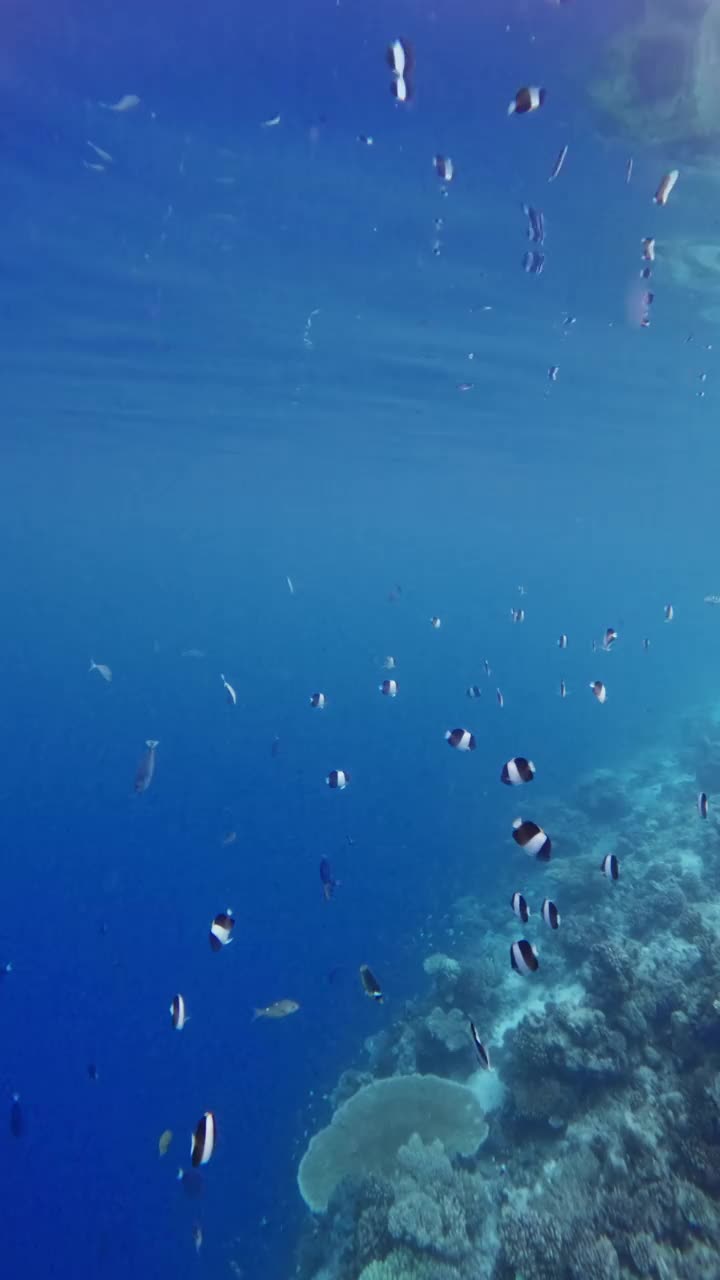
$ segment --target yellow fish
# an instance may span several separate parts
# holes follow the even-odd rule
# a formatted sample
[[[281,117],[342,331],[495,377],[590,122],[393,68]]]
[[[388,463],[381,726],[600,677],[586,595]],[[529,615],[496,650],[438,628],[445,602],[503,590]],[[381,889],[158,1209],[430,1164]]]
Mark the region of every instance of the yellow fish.
[[[164,1156],[167,1152],[173,1139],[173,1134],[171,1130],[167,1129],[161,1135],[158,1142],[158,1149],[160,1157]]]
[[[282,999],[264,1008],[256,1008],[253,1017],[253,1021],[262,1018],[278,1019],[283,1018],[299,1010],[300,1006],[297,1002],[289,999]]]

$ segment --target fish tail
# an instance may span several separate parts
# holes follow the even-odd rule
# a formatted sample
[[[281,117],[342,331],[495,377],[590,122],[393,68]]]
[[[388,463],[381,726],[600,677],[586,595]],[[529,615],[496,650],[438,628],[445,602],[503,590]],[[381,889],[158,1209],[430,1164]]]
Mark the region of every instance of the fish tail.
[[[253,1013],[252,1022],[254,1022],[260,1018],[264,1016],[264,1009],[255,1008]]]
[[[152,750],[156,748],[159,744],[159,740],[146,740],[146,746]]]
[[[95,660],[91,658],[89,670],[90,672],[96,669],[96,665]]]

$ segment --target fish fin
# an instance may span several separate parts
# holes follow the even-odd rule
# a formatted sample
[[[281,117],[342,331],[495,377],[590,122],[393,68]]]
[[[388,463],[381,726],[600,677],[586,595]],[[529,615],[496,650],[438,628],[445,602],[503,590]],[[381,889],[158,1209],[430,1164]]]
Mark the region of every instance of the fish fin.
[[[253,1022],[264,1016],[264,1010],[262,1009],[255,1008],[253,1013],[252,1022]]]
[[[89,672],[91,672],[95,669],[97,665],[93,659],[91,659],[90,663]]]

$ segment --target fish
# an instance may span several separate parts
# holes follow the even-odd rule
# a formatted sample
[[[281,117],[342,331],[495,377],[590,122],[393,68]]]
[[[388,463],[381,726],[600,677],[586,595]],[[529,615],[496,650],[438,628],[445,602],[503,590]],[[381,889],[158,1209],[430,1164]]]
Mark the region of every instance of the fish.
[[[504,707],[504,697],[499,687],[496,691],[496,699],[498,704],[501,708]]]
[[[333,875],[330,863],[326,857],[322,857],[319,866],[319,872],[323,891],[323,895],[326,901],[330,901],[336,888],[341,886],[341,882],[336,880]]]
[[[554,902],[548,899],[544,899],[541,906],[541,914],[543,919],[548,926],[554,930],[558,929],[561,919],[557,907]]]
[[[626,168],[626,175],[625,177],[626,185],[630,183],[633,171],[634,163],[634,158],[630,156],[627,161]]]
[[[489,678],[491,674],[491,668],[488,660],[486,658],[483,662],[483,666],[487,677]]]
[[[385,696],[393,698],[397,696],[398,686],[396,679],[385,679],[378,687],[380,692]]]
[[[110,104],[102,102],[99,103],[100,107],[115,112],[125,112],[134,109],[140,105],[141,100],[138,95],[130,93],[122,95],[115,103]]]
[[[604,876],[613,881],[619,880],[619,863],[616,855],[608,852],[602,860],[600,868]]]
[[[558,366],[550,366],[548,369],[548,379],[551,383],[555,383],[558,379],[560,370]]]
[[[535,251],[528,250],[523,256],[522,263],[523,269],[526,274],[540,275],[543,272],[545,263],[545,256]]]
[[[530,856],[540,861],[548,862],[551,858],[552,844],[550,837],[533,821],[516,818],[512,824],[512,835],[517,844]]]
[[[331,770],[326,779],[326,783],[329,788],[343,790],[347,787],[351,777],[349,773],[343,770]]]
[[[668,604],[664,606],[664,617],[665,621],[669,622],[673,620],[674,616],[674,609],[672,604]]]
[[[651,262],[655,262],[655,252],[656,242],[654,237],[646,237],[641,240],[642,256],[645,261]]]
[[[290,595],[294,595],[295,593],[294,585],[292,579],[287,575],[286,580]]]
[[[374,145],[374,138],[370,135],[358,134],[355,139],[360,143],[366,146],[370,147]]]
[[[653,198],[654,202],[660,206],[666,205],[670,195],[676,184],[679,176],[679,170],[673,169],[663,176],[658,186]]]
[[[707,604],[714,605],[720,605],[720,595],[714,595],[710,594],[712,595],[707,595],[703,598],[703,602]]]
[[[391,91],[398,102],[405,103],[413,96],[414,88],[411,78],[414,68],[415,62],[413,49],[407,40],[398,38],[392,41],[388,48],[386,57],[392,73]]]
[[[536,772],[536,768],[533,762],[523,757],[514,757],[503,765],[501,772],[501,782],[506,785],[516,786],[533,781]]]
[[[88,672],[97,671],[106,682],[110,683],[112,680],[112,672],[109,666],[103,663],[98,664],[92,658]]]
[[[237,704],[237,696],[233,687],[226,681],[225,677],[222,673],[220,677],[225,690],[228,703],[233,706]]]
[[[206,652],[196,648],[190,648],[181,652],[181,657],[187,659],[201,659],[206,656]]]
[[[213,1112],[206,1111],[199,1122],[191,1138],[191,1163],[194,1168],[207,1164],[213,1155],[217,1136],[216,1120]]]
[[[547,94],[545,88],[532,86],[533,87],[523,87],[518,90],[508,106],[507,111],[508,116],[515,114],[525,114],[536,110],[543,106],[546,100]]]
[[[472,1040],[482,1069],[487,1070],[491,1070],[490,1058],[487,1050],[480,1039],[475,1026],[472,1020],[469,1020],[469,1026]]]
[[[383,1003],[383,995],[382,990],[377,980],[371,970],[366,964],[362,964],[359,969],[359,974],[362,986],[365,993],[368,997],[379,1003]]]
[[[183,1029],[189,1019],[186,1009],[185,999],[181,994],[177,994],[172,999],[170,1010],[173,1028],[178,1031]]]
[[[0,965],[0,981],[6,977],[9,974],[13,972],[13,966],[12,962],[8,961]]]
[[[709,803],[707,793],[701,792],[698,797],[697,805],[699,814],[702,819],[707,819]]]
[[[592,682],[591,682],[589,686],[598,702],[602,704],[606,703],[607,693],[606,687],[603,682],[597,680]]]
[[[281,122],[281,116],[278,114],[261,122],[261,128],[268,128],[277,127]]]
[[[148,739],[146,743],[146,751],[139,763],[136,771],[134,789],[136,793],[143,793],[148,790],[152,782],[155,770],[156,750],[159,744],[158,740]]]
[[[318,709],[325,709],[326,705],[326,695],[321,692],[314,692],[310,698],[310,707]]]
[[[26,1128],[24,1112],[21,1105],[19,1092],[12,1093],[10,1113],[10,1131],[13,1137],[18,1138],[24,1136]]]
[[[525,612],[523,608],[516,609],[512,608],[510,612],[511,619],[514,624],[522,624],[525,620]]]
[[[461,728],[457,728],[445,732],[445,739],[452,748],[462,751],[472,751],[476,749],[476,740],[474,736],[470,731]]]
[[[523,894],[519,892],[514,892],[511,898],[511,906],[514,913],[521,921],[524,924],[526,924],[531,914],[528,907],[527,902]]]
[[[650,641],[648,637],[644,638],[642,643],[644,651],[648,651],[650,647]]]
[[[466,690],[466,696],[469,698],[474,699],[482,697],[482,691],[479,686],[475,685],[471,685]]]
[[[538,950],[525,939],[511,943],[510,952],[511,966],[514,971],[522,975],[527,975],[537,971],[539,967]]]
[[[559,689],[559,695],[562,699],[566,698],[568,693],[566,683],[563,679],[561,679]]]
[[[229,907],[226,912],[217,914],[211,923],[209,934],[209,941],[211,949],[215,952],[230,944],[235,924],[235,920]]]
[[[177,1174],[177,1179],[181,1184],[184,1192],[190,1199],[197,1199],[203,1194],[204,1184],[201,1174],[195,1169],[186,1170],[179,1168]]]
[[[272,1019],[280,1019],[288,1016],[296,1012],[300,1009],[300,1005],[296,1001],[289,999],[281,999],[263,1008],[255,1008],[253,1016],[253,1021],[263,1018]]]
[[[98,162],[93,162],[83,159],[83,166],[88,170],[100,173],[106,172],[106,165]]]
[[[522,203],[522,210],[528,219],[528,227],[527,236],[531,243],[541,246],[544,244],[545,236],[544,214],[528,204]]]
[[[383,664],[385,670],[392,670],[396,668],[396,660],[393,656],[389,655],[385,657]]]
[[[564,165],[569,149],[569,144],[565,144],[561,149],[557,156],[551,172],[548,178],[548,182],[553,182],[559,175]]]
[[[102,160],[108,163],[114,163],[112,155],[94,143],[90,140],[86,139],[86,143],[100,158]]]
[[[562,633],[558,640],[558,647],[561,649],[567,649],[568,645],[568,638],[567,634]]]
[[[452,181],[454,176],[454,165],[451,158],[437,153],[433,158],[433,166],[438,176],[443,182],[448,183]]]
[[[99,1079],[99,1072],[96,1063],[88,1063],[86,1068],[88,1079],[96,1083]]]
[[[203,1233],[201,1225],[198,1223],[194,1223],[192,1236],[196,1252],[199,1254],[203,1243]]]
[[[221,846],[226,847],[232,845],[237,839],[237,832],[233,830],[226,833],[221,840]]]
[[[160,1157],[163,1157],[167,1152],[173,1139],[173,1133],[170,1129],[166,1129],[160,1136],[158,1143],[158,1152]]]
[[[433,629],[439,629],[441,626],[441,620],[439,616],[434,616],[430,618],[430,624]]]
[[[613,627],[608,627],[605,632],[601,642],[601,646],[604,651],[609,652],[612,648],[618,638],[618,633]]]

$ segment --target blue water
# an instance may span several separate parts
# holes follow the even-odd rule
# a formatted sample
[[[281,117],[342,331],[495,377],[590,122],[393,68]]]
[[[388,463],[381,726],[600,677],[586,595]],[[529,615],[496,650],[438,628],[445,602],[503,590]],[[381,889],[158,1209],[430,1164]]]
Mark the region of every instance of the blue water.
[[[2,468],[3,870],[0,957],[15,966],[0,987],[0,1088],[9,1118],[0,1142],[4,1274],[51,1277],[191,1274],[195,1221],[205,1234],[198,1266],[226,1273],[233,1258],[246,1280],[286,1278],[303,1212],[294,1179],[298,1159],[342,1068],[360,1062],[363,1040],[421,987],[421,964],[457,896],[492,894],[515,805],[496,785],[501,762],[519,751],[542,763],[542,790],[556,797],[597,764],[617,768],[704,699],[715,675],[715,623],[701,597],[717,590],[715,360],[697,296],[674,287],[658,262],[652,329],[628,326],[624,306],[644,235],[717,235],[700,177],[686,176],[664,211],[650,197],[673,155],[602,139],[585,93],[599,46],[618,25],[625,6],[517,4],[277,3],[262,6],[31,2],[5,5],[2,40]],[[173,1177],[205,1108],[217,1112],[220,1138],[199,1202],[189,1201]],[[415,43],[417,98],[406,111],[392,103],[384,47],[399,33]],[[586,689],[610,664],[589,645],[610,623],[629,637],[603,710]],[[543,208],[548,227],[544,275],[525,276],[523,200]],[[531,119],[505,118],[506,101],[525,82],[549,85],[548,107]],[[213,956],[205,937],[212,915],[230,905],[238,916],[233,947]],[[156,779],[146,795],[133,795],[133,774],[147,737],[159,739]],[[252,1008],[289,995],[303,1006],[291,1020],[251,1025]],[[382,1011],[361,998],[358,963],[381,973],[389,1001]],[[457,723],[474,729],[480,746],[472,758],[447,751],[442,734]],[[385,654],[397,655],[400,697],[393,703],[377,694]],[[430,161],[438,150],[453,156],[458,176],[444,200]],[[323,902],[317,864],[325,854],[342,884],[331,904]],[[166,1010],[175,991],[185,993],[192,1021],[175,1035]],[[9,1134],[12,1092],[25,1108],[26,1134]],[[112,114],[96,104],[138,93],[137,110]],[[466,701],[467,684],[485,684],[483,658],[494,670],[481,704]],[[331,767],[352,772],[344,795],[323,785]],[[88,138],[114,157],[104,173],[94,172]],[[91,656],[114,669],[111,686],[86,670]],[[558,182],[545,181],[563,143],[571,149]],[[220,671],[237,687],[237,708],[223,701]],[[432,256],[435,217],[444,218],[441,257]],[[525,626],[508,622],[525,585]],[[168,1126],[176,1138],[162,1161],[156,1143]],[[326,712],[308,709],[313,690],[327,692]],[[661,608],[671,600],[678,623],[664,628]]]

